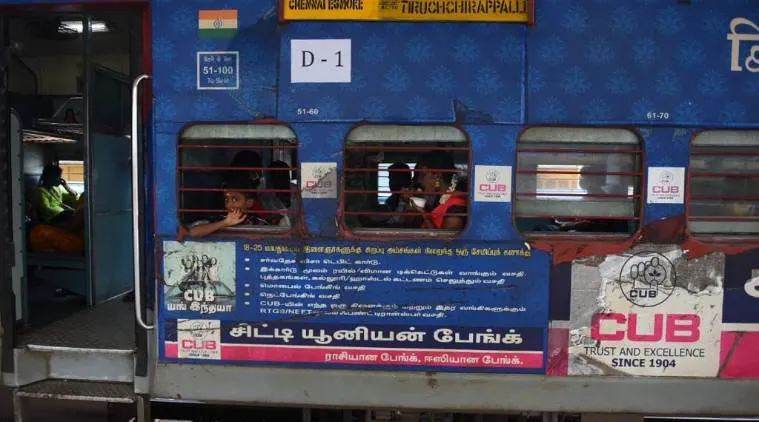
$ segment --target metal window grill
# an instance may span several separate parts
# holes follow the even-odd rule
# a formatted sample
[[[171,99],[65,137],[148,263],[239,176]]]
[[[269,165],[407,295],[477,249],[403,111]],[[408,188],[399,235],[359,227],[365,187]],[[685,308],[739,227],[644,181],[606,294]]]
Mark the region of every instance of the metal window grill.
[[[688,228],[691,233],[698,235],[759,235],[759,131],[741,131],[723,130],[703,132],[694,138],[691,147],[689,170],[689,192],[687,204]]]
[[[198,221],[222,218],[227,212],[224,203],[225,186],[231,186],[229,181],[243,179],[250,184],[250,188],[243,189],[236,187],[232,190],[251,194],[257,205],[247,211],[249,222],[227,229],[232,232],[239,231],[259,230],[293,232],[301,220],[300,193],[298,188],[297,141],[295,135],[289,128],[279,125],[248,124],[214,125],[192,125],[183,131],[177,144],[178,150],[177,182],[180,222],[186,226]]]
[[[363,234],[391,235],[400,231],[426,232],[433,235],[454,235],[458,230],[431,229],[424,226],[422,214],[408,206],[400,196],[413,189],[414,196],[428,201],[425,207],[427,215],[440,197],[439,192],[424,189],[421,185],[421,175],[429,173],[450,174],[457,185],[447,195],[466,199],[468,195],[468,174],[470,149],[468,139],[464,133],[452,126],[423,126],[365,125],[353,129],[348,135],[345,145],[342,191],[340,208],[342,228],[352,233]],[[425,162],[431,154],[444,154],[452,160],[453,168],[435,167]],[[467,221],[469,217],[469,207],[464,205],[445,213],[449,217],[460,217]]]
[[[640,218],[642,167],[642,150],[639,138],[629,130],[602,128],[586,128],[536,127],[525,130],[518,140],[514,213],[516,226],[523,233],[566,234],[609,233],[630,235],[637,230]]]

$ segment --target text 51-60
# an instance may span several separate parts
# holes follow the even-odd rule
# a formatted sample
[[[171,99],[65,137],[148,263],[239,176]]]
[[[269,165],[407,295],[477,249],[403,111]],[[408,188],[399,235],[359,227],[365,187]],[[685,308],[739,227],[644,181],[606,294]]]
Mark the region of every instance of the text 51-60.
[[[308,115],[315,116],[319,114],[319,109],[317,108],[297,108],[295,113],[299,116],[304,115]]]

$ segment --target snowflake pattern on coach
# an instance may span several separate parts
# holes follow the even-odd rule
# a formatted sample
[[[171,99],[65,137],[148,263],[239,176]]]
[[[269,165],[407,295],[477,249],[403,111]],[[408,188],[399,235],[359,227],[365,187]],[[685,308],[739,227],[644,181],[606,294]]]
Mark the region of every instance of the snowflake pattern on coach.
[[[307,135],[314,155],[340,163],[346,126],[362,120],[377,122],[454,122],[457,103],[478,119],[463,116],[463,122],[479,122],[473,135],[474,163],[512,165],[515,133],[521,126],[558,123],[587,124],[632,124],[648,131],[657,125],[686,127],[757,126],[759,109],[753,106],[759,96],[759,73],[730,71],[732,47],[727,39],[731,18],[742,17],[759,24],[759,16],[751,0],[698,0],[689,5],[651,0],[548,0],[536,2],[536,27],[514,24],[309,22],[277,23],[276,0],[250,2],[161,0],[155,3],[153,39],[155,123],[172,128],[174,138],[182,125],[194,121],[244,121],[268,115],[286,122],[319,122],[326,126],[319,130],[298,128],[298,136]],[[352,83],[316,84],[290,84],[290,39],[350,38],[352,42]],[[196,90],[196,51],[240,51],[240,88],[234,92]],[[239,28],[235,38],[201,38],[197,33],[197,9],[230,8],[239,10]],[[163,142],[156,146],[155,178],[157,190],[169,196],[175,182],[176,151],[168,132],[162,132]],[[160,233],[176,233],[176,204],[174,199],[160,203],[158,227]],[[656,154],[671,165],[685,165],[688,157],[647,150],[647,162]],[[473,211],[511,218],[508,214],[474,204]],[[308,224],[324,236],[334,232],[325,225]],[[297,113],[298,108],[319,109],[318,115]],[[335,213],[319,205],[318,214],[325,217]],[[750,46],[744,43],[740,52],[744,60]],[[646,118],[653,113],[669,117],[659,120]],[[474,225],[464,236],[479,236]],[[508,157],[491,152],[507,150]]]
[[[752,0],[736,0],[732,1],[702,0],[691,3],[646,0],[645,5],[641,0],[589,1],[556,0],[536,2],[537,25],[527,32],[527,59],[531,68],[527,79],[539,81],[538,89],[531,87],[527,103],[527,123],[532,124],[563,122],[578,124],[605,124],[700,125],[745,124],[756,126],[759,121],[759,108],[751,106],[757,99],[746,88],[756,84],[757,72],[731,72],[731,43],[727,39],[732,18],[741,17],[759,23],[759,11]],[[650,113],[666,113],[669,119],[649,119]],[[739,53],[744,61],[750,47],[747,41]],[[533,77],[533,68],[541,78]]]
[[[399,122],[452,122],[454,117],[454,100],[461,101],[474,111],[490,116],[494,123],[522,123],[522,107],[505,106],[502,99],[523,99],[525,86],[525,39],[526,29],[523,25],[435,23],[420,25],[400,24],[396,22],[367,24],[327,22],[316,28],[309,22],[291,22],[281,29],[279,75],[279,118],[286,121],[309,121],[332,122],[361,120]],[[351,83],[314,84],[310,83],[290,84],[290,40],[295,39],[347,38],[346,32],[351,32]],[[319,115],[297,114],[297,107],[319,108]],[[338,98],[341,108],[319,103],[319,98]],[[358,25],[360,30],[348,31]]]

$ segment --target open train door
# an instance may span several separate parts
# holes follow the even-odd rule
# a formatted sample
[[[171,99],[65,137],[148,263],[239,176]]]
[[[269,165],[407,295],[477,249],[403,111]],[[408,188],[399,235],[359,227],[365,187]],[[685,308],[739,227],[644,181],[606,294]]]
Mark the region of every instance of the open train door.
[[[10,50],[5,26],[6,18],[0,17],[0,373],[11,373],[13,364],[11,351],[14,344],[15,318],[15,297],[11,274],[11,269],[13,265],[13,245],[10,206],[10,182],[11,178],[10,153],[10,111],[8,106],[7,95],[8,75],[7,70],[10,57]]]

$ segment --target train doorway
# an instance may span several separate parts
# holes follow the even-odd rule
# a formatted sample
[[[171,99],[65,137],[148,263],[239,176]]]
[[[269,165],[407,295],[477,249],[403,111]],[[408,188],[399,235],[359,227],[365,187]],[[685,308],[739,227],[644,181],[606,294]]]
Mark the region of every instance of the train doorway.
[[[108,390],[106,401],[123,402],[133,396],[135,337],[133,286],[134,280],[132,200],[132,81],[146,66],[143,29],[147,23],[146,4],[130,3],[89,8],[82,6],[44,8],[29,6],[1,9],[6,43],[6,91],[0,90],[0,98],[7,107],[7,120],[0,120],[8,136],[11,228],[8,234],[14,241],[11,286],[13,301],[0,310],[4,315],[12,314],[15,333],[5,333],[5,348],[13,354],[3,368],[3,384],[17,388],[16,396],[23,399],[27,386],[53,395],[61,380],[79,382],[95,397]],[[96,381],[105,383],[100,391],[93,391],[86,382]]]

